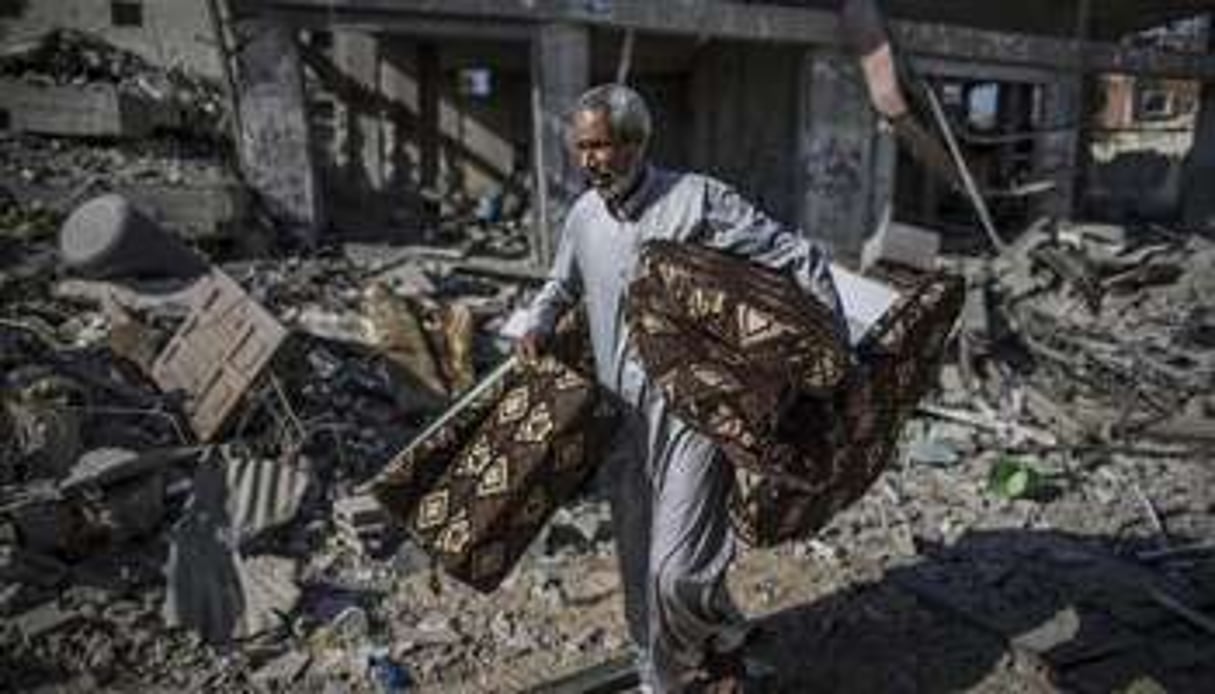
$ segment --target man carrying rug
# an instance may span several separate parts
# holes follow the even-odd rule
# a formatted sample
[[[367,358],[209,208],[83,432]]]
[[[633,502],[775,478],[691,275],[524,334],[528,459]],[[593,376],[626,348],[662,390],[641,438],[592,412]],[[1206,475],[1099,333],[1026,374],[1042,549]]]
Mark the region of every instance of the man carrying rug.
[[[782,271],[843,321],[825,250],[765,215],[726,184],[703,175],[662,170],[646,162],[652,119],[639,94],[622,85],[604,85],[591,89],[579,98],[570,118],[572,151],[591,186],[570,209],[548,281],[532,305],[529,328],[517,345],[522,358],[534,359],[548,346],[557,317],[580,301],[585,305],[599,383],[625,403],[626,415],[604,461],[625,595],[626,619],[630,635],[640,652],[643,683],[656,692],[703,688],[720,691],[738,689],[740,669],[714,666],[738,659],[746,634],[745,622],[729,597],[724,580],[737,546],[726,511],[732,477],[728,465],[712,442],[675,417],[643,367],[625,321],[625,292],[634,276],[641,243],[658,239],[700,243]]]

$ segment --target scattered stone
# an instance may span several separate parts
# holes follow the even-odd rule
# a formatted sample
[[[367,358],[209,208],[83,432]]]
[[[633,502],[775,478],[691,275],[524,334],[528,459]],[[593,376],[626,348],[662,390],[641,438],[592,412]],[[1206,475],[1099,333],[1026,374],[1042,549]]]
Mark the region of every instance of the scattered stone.
[[[389,529],[390,519],[378,501],[370,494],[360,494],[341,498],[334,503],[334,521],[342,540],[355,549],[371,554],[378,554],[384,549]]]
[[[291,684],[301,678],[311,663],[312,659],[307,653],[296,651],[288,651],[260,667],[252,676],[252,681],[259,686],[268,688],[276,685],[280,687]]]

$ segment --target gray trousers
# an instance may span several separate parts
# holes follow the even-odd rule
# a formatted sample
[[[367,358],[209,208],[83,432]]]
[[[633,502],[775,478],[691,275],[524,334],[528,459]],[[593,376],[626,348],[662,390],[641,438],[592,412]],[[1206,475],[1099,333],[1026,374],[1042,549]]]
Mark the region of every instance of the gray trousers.
[[[641,652],[642,681],[661,692],[679,691],[690,672],[700,666],[708,649],[726,653],[740,646],[745,636],[744,620],[728,595],[724,579],[737,547],[725,508],[732,472],[714,444],[670,414],[664,401],[648,388],[640,407],[629,410],[604,464],[611,497],[613,526],[624,588],[626,622],[632,639]]]

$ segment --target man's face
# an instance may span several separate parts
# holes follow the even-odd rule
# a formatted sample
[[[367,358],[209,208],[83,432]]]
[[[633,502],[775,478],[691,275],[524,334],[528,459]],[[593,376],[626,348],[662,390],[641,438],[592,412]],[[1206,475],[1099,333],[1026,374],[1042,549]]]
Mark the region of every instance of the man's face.
[[[613,197],[622,193],[621,189],[636,170],[641,158],[642,146],[638,143],[622,142],[614,138],[607,113],[601,110],[584,110],[574,113],[572,142],[574,155],[577,163],[593,187],[606,197]]]

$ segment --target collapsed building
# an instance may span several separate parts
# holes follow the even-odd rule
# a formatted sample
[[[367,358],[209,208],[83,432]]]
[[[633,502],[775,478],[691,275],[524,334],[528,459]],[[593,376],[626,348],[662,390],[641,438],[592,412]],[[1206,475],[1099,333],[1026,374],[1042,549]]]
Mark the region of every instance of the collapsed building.
[[[1140,675],[1176,688],[1200,688],[1214,676],[1194,636],[1211,632],[1209,454],[1215,381],[1210,232],[1215,221],[1215,33],[1202,0],[1030,1],[1003,6],[895,0],[883,4],[902,82],[951,171],[962,162],[974,190],[950,180],[874,110],[872,88],[835,2],[360,0],[62,0],[7,3],[0,11],[0,363],[4,363],[0,505],[4,680],[24,685],[245,687],[332,686],[518,691],[625,648],[609,608],[616,594],[605,508],[593,495],[562,511],[492,602],[426,573],[426,562],[366,493],[365,482],[509,348],[509,315],[523,304],[552,255],[565,208],[584,184],[566,155],[564,115],[585,87],[610,80],[634,85],[654,107],[657,163],[709,172],[737,186],[770,213],[829,243],[844,266],[889,272],[945,266],[968,277],[967,307],[939,392],[907,433],[901,467],[820,536],[755,558],[741,570],[749,609],[817,600],[813,617],[844,641],[876,632],[924,663],[893,659],[868,679],[865,653],[840,651],[840,666],[815,665],[787,652],[787,688],[881,689],[902,676],[948,688],[1020,686],[1044,671],[1051,684],[1104,691],[1134,686]],[[860,606],[938,635],[964,656],[916,651],[917,638],[891,632]],[[136,229],[141,240],[128,254],[98,251],[92,233]],[[628,680],[625,670],[593,670],[573,690]],[[181,274],[126,286],[124,275],[169,267]],[[794,645],[828,637],[798,625]],[[992,609],[1030,603],[1020,619]],[[879,573],[898,578],[845,590]],[[942,627],[960,617],[974,632]]]

